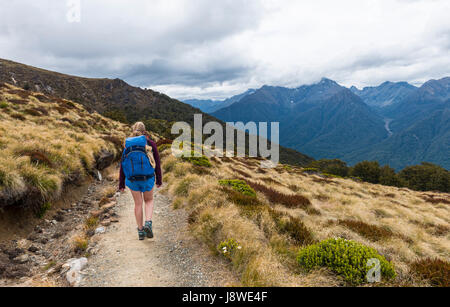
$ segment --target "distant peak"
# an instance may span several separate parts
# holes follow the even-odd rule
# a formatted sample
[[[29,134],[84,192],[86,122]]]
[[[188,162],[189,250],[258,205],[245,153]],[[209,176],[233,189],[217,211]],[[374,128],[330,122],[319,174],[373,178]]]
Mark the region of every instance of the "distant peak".
[[[323,77],[319,83],[320,84],[337,84],[336,82],[330,79],[324,77],[324,79]]]
[[[385,86],[395,84],[393,82],[389,81],[385,81],[385,82],[381,84],[381,86]]]

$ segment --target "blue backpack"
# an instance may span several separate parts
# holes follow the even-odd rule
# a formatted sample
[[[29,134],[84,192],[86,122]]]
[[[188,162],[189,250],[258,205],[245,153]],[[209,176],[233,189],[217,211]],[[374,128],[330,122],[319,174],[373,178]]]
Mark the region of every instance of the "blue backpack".
[[[155,171],[151,164],[146,151],[147,140],[145,136],[135,137],[126,139],[125,145],[125,149],[122,156],[122,166],[125,176],[128,180],[132,182],[137,181],[145,181],[155,176]]]

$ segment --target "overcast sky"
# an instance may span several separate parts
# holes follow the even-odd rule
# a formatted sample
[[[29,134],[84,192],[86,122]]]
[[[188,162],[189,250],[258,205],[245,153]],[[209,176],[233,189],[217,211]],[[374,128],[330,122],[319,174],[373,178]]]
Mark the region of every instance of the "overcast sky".
[[[0,0],[0,57],[60,72],[90,77],[122,78],[133,85],[152,88],[177,98],[224,98],[265,84],[293,87],[318,81],[322,77],[328,77],[346,86],[355,85],[359,87],[377,85],[385,81],[408,81],[418,86],[429,79],[450,76],[450,0],[444,0],[254,0],[81,0],[80,19],[77,23],[75,0]]]

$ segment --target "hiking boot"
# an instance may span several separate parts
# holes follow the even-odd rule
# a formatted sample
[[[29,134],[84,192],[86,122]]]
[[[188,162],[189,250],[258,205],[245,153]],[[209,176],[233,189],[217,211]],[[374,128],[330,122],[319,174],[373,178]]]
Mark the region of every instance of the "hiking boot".
[[[139,240],[144,240],[146,235],[146,233],[144,229],[140,230],[138,229]]]
[[[152,228],[152,221],[146,221],[145,223],[144,230],[146,234],[147,238],[153,238],[154,236]]]

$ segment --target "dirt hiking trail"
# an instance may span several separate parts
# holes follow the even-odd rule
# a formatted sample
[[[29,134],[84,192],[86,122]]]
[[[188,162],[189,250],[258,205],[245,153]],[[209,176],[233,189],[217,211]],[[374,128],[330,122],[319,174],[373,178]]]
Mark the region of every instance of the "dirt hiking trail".
[[[127,191],[118,198],[116,212],[119,217],[119,222],[107,228],[107,232],[99,236],[95,254],[89,258],[89,263],[80,286],[85,287],[112,287],[119,286],[156,287],[160,286],[165,287],[173,286],[200,287],[238,285],[237,281],[228,268],[226,262],[212,255],[208,248],[197,241],[188,230],[187,215],[184,210],[174,210],[171,206],[171,202],[169,198],[156,191],[155,196],[155,207],[153,221],[155,238],[138,241],[134,212],[134,204],[131,194]]]

